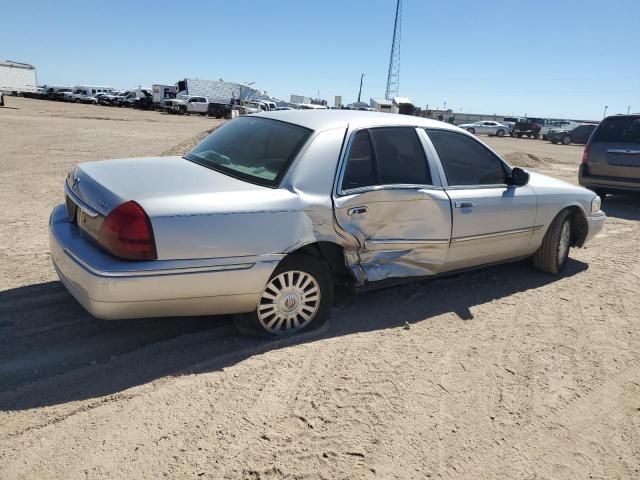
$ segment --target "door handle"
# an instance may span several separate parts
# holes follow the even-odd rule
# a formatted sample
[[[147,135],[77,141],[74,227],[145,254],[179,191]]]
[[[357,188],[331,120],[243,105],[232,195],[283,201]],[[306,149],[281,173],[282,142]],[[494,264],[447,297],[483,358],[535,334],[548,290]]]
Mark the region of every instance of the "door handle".
[[[456,201],[455,204],[455,208],[470,208],[474,207],[475,204],[473,202],[469,201]]]
[[[353,207],[348,209],[347,214],[351,216],[354,215],[360,215],[365,214],[368,210],[369,209],[365,206],[361,206],[357,207]]]

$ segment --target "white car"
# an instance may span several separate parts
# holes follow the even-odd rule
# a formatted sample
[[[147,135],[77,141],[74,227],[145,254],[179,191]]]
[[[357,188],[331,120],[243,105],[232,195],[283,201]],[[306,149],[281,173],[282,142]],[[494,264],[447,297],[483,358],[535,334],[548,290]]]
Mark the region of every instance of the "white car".
[[[358,287],[371,283],[439,275],[529,257],[536,269],[553,275],[563,272],[571,247],[583,247],[602,227],[606,218],[599,196],[586,189],[512,166],[468,132],[446,123],[405,115],[366,112],[324,110],[312,114],[300,111],[268,112],[237,118],[218,128],[184,156],[127,159],[82,163],[70,172],[64,185],[65,203],[54,208],[49,223],[51,254],[57,273],[69,292],[94,316],[105,319],[192,315],[244,314],[235,320],[242,330],[265,336],[287,335],[322,324],[330,314],[335,285]],[[464,297],[466,289],[463,278],[455,285]]]
[[[510,128],[508,126],[495,121],[479,121],[474,123],[468,124],[463,124],[458,126],[464,129],[473,134],[486,134],[490,136],[497,136],[501,137],[510,132]]]

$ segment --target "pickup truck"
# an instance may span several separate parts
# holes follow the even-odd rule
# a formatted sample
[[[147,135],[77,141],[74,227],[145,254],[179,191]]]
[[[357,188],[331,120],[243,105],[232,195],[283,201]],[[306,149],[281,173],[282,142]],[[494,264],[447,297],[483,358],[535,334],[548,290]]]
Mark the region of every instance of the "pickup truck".
[[[165,110],[169,113],[181,114],[190,113],[198,113],[203,115],[207,115],[209,103],[207,97],[197,96],[180,95],[174,99],[165,99],[164,104]]]

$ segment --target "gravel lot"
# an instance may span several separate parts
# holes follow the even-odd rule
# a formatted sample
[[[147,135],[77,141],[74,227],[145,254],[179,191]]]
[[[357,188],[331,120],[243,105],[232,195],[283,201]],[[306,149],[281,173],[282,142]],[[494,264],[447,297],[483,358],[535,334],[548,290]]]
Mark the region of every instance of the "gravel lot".
[[[573,250],[564,276],[554,277],[534,272],[523,262],[366,294],[342,295],[326,328],[288,340],[266,342],[236,336],[227,317],[105,322],[90,318],[56,280],[48,252],[47,221],[51,208],[62,200],[62,184],[68,170],[79,161],[160,154],[185,149],[191,138],[220,123],[208,118],[10,98],[0,112],[0,470],[0,478],[178,478],[237,479],[430,478],[640,479],[640,299],[637,286],[640,279],[640,198],[612,196],[603,204],[609,218],[604,230],[585,249]],[[533,139],[482,138],[515,163],[574,182],[583,147],[554,145]]]

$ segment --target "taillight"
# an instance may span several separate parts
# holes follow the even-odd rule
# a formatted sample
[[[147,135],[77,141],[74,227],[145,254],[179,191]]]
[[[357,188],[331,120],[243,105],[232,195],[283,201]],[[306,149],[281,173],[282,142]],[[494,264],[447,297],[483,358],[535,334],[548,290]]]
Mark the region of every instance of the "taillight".
[[[118,205],[104,220],[99,230],[98,242],[107,250],[114,255],[122,258],[136,260],[152,260],[157,258],[156,246],[150,219],[142,207],[134,201],[129,201]]]
[[[589,156],[590,152],[591,145],[588,143],[587,143],[584,150],[582,160],[582,164],[585,165],[588,163]]]

